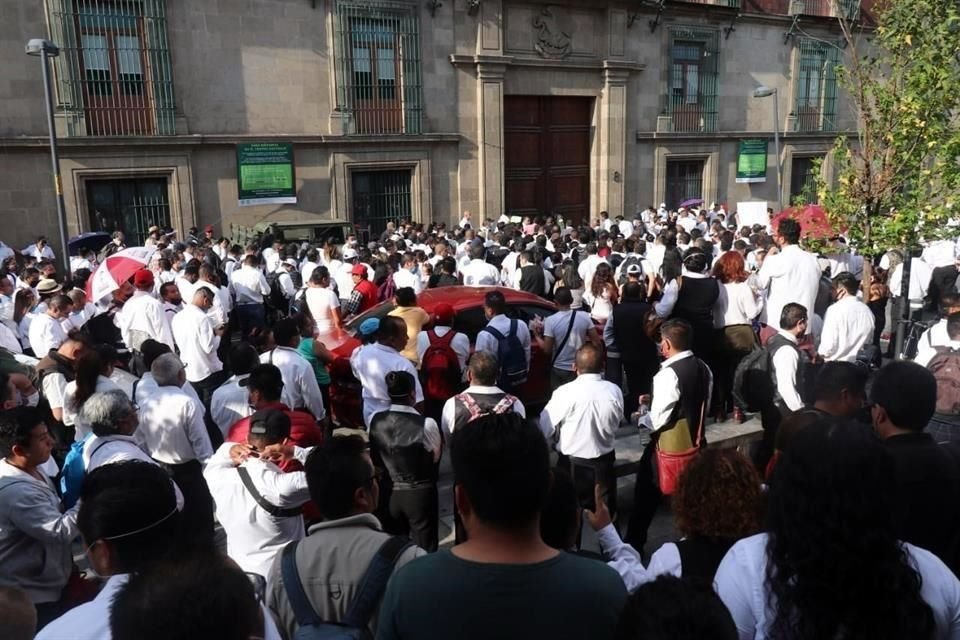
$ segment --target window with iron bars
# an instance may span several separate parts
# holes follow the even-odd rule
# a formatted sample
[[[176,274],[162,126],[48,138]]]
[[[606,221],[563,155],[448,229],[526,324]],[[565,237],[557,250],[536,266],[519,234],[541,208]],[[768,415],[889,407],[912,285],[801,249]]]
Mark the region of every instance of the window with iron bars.
[[[796,43],[798,48],[794,114],[795,131],[833,131],[836,127],[836,113],[837,89],[836,68],[839,63],[839,49],[833,45],[815,40],[803,38]]]
[[[115,136],[171,135],[175,133],[173,85],[167,34],[164,0],[47,0],[47,12],[52,40],[61,48],[61,55],[55,59],[58,111],[65,117],[68,135]]]
[[[396,2],[367,2],[345,1],[336,3],[334,20],[337,97],[337,110],[342,114],[343,133],[361,135],[394,134],[420,134],[422,129],[421,64],[417,5]]]
[[[718,75],[718,52],[719,46],[718,31],[688,27],[672,27],[670,31],[670,61],[664,111],[672,116],[673,130],[679,132],[712,132],[717,130]]]

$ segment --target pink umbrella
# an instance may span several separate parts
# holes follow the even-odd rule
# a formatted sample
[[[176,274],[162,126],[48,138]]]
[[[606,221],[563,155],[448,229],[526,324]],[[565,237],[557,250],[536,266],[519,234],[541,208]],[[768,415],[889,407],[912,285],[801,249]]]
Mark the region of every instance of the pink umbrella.
[[[819,205],[810,204],[801,207],[786,209],[771,220],[771,226],[776,229],[780,221],[787,218],[792,218],[800,224],[802,238],[827,239],[837,234],[832,225],[825,210]]]
[[[133,247],[124,249],[108,257],[97,268],[87,282],[86,291],[88,298],[91,302],[97,302],[116,291],[140,269],[146,267],[157,250],[151,247]]]

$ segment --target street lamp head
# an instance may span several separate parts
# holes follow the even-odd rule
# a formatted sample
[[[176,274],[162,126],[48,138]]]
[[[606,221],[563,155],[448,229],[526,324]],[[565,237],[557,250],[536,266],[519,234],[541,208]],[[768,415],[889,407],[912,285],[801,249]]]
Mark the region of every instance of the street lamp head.
[[[755,98],[763,98],[771,96],[777,93],[777,89],[764,86],[760,86],[753,90],[752,95]]]
[[[26,55],[37,56],[45,55],[49,57],[57,57],[59,54],[59,48],[53,43],[47,40],[38,38],[30,39],[25,48]]]

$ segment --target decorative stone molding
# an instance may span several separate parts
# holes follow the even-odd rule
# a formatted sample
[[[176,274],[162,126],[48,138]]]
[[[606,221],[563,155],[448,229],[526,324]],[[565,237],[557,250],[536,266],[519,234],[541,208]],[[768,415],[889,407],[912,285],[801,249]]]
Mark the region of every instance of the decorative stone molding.
[[[562,13],[562,10],[555,7],[545,6],[538,15],[534,17],[532,24],[537,33],[534,48],[541,57],[551,59],[565,59],[572,53],[572,43],[570,35],[564,30],[554,12]]]

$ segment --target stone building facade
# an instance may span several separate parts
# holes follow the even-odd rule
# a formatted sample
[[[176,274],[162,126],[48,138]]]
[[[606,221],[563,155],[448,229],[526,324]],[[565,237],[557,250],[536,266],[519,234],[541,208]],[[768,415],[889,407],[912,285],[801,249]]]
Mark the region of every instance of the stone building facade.
[[[232,226],[272,221],[340,221],[375,230],[392,218],[452,222],[466,209],[477,219],[540,212],[594,219],[600,210],[629,216],[648,205],[694,197],[736,205],[745,200],[788,201],[810,181],[812,160],[827,154],[835,137],[855,129],[848,104],[836,87],[833,66],[843,60],[836,14],[863,17],[867,10],[848,0],[726,0],[625,2],[588,0],[173,0],[7,0],[0,27],[0,239],[21,246],[41,233],[56,237],[57,223],[47,147],[43,91],[38,59],[21,53],[29,37],[48,37],[62,48],[55,65],[56,116],[69,233],[120,228],[137,238],[150,223],[167,223],[179,231],[211,223],[226,235]],[[293,144],[297,204],[239,206],[236,145],[252,142]],[[770,139],[766,181],[739,184],[735,177],[741,140]],[[777,89],[783,181],[777,194],[773,100],[750,97],[759,84]]]

